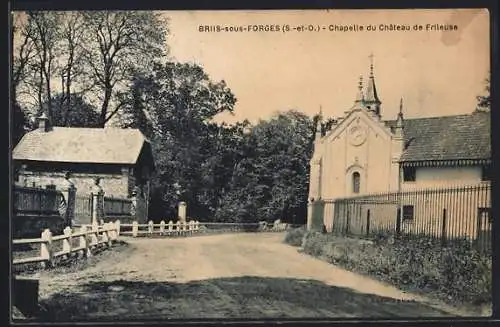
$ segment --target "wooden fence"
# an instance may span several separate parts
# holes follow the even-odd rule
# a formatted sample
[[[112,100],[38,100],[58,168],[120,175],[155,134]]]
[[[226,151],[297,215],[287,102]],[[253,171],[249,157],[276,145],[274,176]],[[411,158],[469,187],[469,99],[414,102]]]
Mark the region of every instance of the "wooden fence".
[[[171,219],[168,223],[164,221],[157,223],[150,221],[146,224],[139,224],[136,220],[131,224],[120,224],[120,234],[123,235],[135,237],[146,236],[184,236],[196,234],[218,233],[229,232],[281,232],[289,228],[289,225],[276,220],[273,224],[267,224],[266,222],[246,223],[230,223],[208,222],[201,222],[193,220],[184,223],[180,221],[174,223]]]
[[[13,194],[13,210],[16,215],[59,215],[59,209],[64,197],[60,191],[53,189],[46,189],[34,187],[25,187],[15,186]]]
[[[146,224],[139,224],[136,220],[131,224],[120,224],[120,234],[123,235],[135,237],[144,236],[173,236],[190,235],[199,232],[199,222],[191,220],[191,221],[184,223],[178,220],[175,224],[172,220],[165,224],[165,221],[162,221],[158,224],[153,223],[153,221],[150,221]]]
[[[87,257],[92,255],[92,250],[101,246],[106,246],[110,247],[114,241],[118,239],[120,232],[120,221],[113,223],[107,223],[101,226],[95,225],[80,227],[78,231],[73,230],[69,227],[65,228],[63,234],[54,236],[49,229],[43,231],[40,238],[26,239],[13,239],[13,247],[22,246],[40,245],[39,255],[33,257],[17,258],[13,258],[13,266],[17,265],[35,263],[41,263],[43,267],[47,267],[54,266],[57,261],[68,259],[71,255],[80,254]],[[62,249],[58,251],[55,245],[58,241],[62,243]]]
[[[107,216],[122,216],[120,215],[128,216],[132,215],[132,202],[130,199],[126,199],[110,197],[104,197],[104,214]]]

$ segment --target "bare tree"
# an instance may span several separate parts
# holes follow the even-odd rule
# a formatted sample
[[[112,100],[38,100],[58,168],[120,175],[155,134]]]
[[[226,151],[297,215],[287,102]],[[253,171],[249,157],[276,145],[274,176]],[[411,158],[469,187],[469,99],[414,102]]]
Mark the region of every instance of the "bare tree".
[[[19,41],[13,43],[13,50],[11,84],[11,97],[12,103],[18,103],[18,90],[20,85],[26,78],[28,74],[28,66],[35,54],[33,41],[26,29],[26,23],[20,14],[13,14],[13,35],[17,33]]]
[[[65,111],[62,115],[62,123],[66,125],[72,106],[71,102],[73,91],[73,85],[78,82],[79,78],[84,76],[85,71],[84,67],[83,50],[83,46],[85,30],[85,23],[83,14],[80,12],[69,12],[64,15],[64,19],[61,23],[61,30],[60,56],[61,66],[59,71],[61,79],[61,93],[59,107]]]
[[[26,23],[21,33],[32,45],[33,57],[30,57],[25,64],[25,69],[31,70],[27,73],[25,82],[29,86],[35,89],[37,93],[37,104],[40,110],[43,110],[42,105],[47,100],[47,113],[50,118],[52,114],[51,94],[52,96],[52,78],[57,70],[57,64],[56,59],[58,55],[58,46],[60,35],[59,30],[60,14],[56,12],[27,12]]]
[[[120,109],[125,104],[118,100],[118,95],[130,86],[130,82],[135,73],[148,68],[158,59],[163,58],[166,53],[166,46],[165,41],[167,33],[167,25],[159,13],[150,12],[122,11],[102,11],[98,12],[84,12],[86,36],[84,55],[87,64],[99,92],[97,96],[102,101],[100,107],[100,126],[103,127]]]

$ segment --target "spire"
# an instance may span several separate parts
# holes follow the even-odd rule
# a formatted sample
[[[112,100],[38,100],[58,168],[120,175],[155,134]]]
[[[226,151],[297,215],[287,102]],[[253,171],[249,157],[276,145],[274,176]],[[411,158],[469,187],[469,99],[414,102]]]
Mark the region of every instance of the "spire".
[[[401,138],[403,134],[403,98],[401,98],[400,101],[399,111],[396,122],[395,130],[395,134],[396,136]]]
[[[374,70],[373,59],[374,55],[370,53],[369,59],[370,57],[370,72],[369,79],[366,91],[365,102],[366,106],[371,110],[372,110],[379,115],[380,115],[380,109],[381,101],[379,100],[375,84]]]
[[[320,109],[319,111],[318,118],[316,126],[316,133],[315,137],[317,141],[318,140],[322,137],[322,123],[323,117],[322,112],[322,108],[320,104]]]
[[[356,97],[355,103],[362,103],[364,102],[363,85],[363,79],[362,75],[359,76],[358,89],[358,93]]]

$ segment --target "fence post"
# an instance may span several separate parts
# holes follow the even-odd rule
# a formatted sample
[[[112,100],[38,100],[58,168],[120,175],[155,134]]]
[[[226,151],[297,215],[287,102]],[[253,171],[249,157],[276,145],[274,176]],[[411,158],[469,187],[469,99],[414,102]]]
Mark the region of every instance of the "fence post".
[[[108,247],[111,247],[112,245],[113,236],[114,230],[114,224],[109,222],[105,224],[108,226],[106,227],[107,231],[108,243]]]
[[[111,244],[109,232],[109,225],[108,223],[104,223],[102,227],[103,234],[102,236],[103,240],[102,241],[104,245],[112,246],[111,245]]]
[[[183,221],[181,225],[182,230],[183,234],[183,235],[187,235],[187,222],[185,221]]]
[[[198,232],[199,230],[199,221],[195,221],[194,226],[195,224],[195,231]]]
[[[447,230],[447,218],[446,209],[443,209],[442,221],[442,225],[441,242],[442,246],[444,246],[446,245],[447,237],[446,228]]]
[[[401,231],[401,217],[402,211],[401,213],[401,208],[398,207],[397,211],[396,222],[396,234],[399,235],[400,235]]]
[[[68,258],[71,254],[72,248],[72,231],[71,227],[67,226],[63,231],[64,234],[67,238],[63,240],[63,249],[64,253],[66,253]]]
[[[154,226],[153,221],[150,220],[148,223],[148,233],[151,237],[153,234]]]
[[[176,226],[177,235],[181,235],[181,222],[179,221],[177,221]]]
[[[90,248],[99,246],[99,227],[97,224],[93,224],[91,227],[91,232],[92,230],[91,237],[91,241]]]
[[[367,210],[366,225],[366,236],[369,236],[370,232],[370,209]]]
[[[79,232],[83,233],[83,234],[79,236],[79,246],[83,251],[83,256],[91,257],[91,253],[87,239],[87,227],[85,226],[81,226]]]
[[[194,230],[194,221],[192,220],[190,220],[188,224],[188,226],[189,234],[193,234]]]
[[[138,225],[137,221],[133,221],[132,226],[132,235],[133,237],[137,237],[138,235]]]
[[[163,219],[160,223],[160,235],[164,235],[165,227],[165,222]]]
[[[350,220],[350,210],[349,203],[347,203],[346,218],[345,235],[347,235],[349,234]]]
[[[40,253],[41,257],[45,260],[41,263],[43,268],[53,266],[52,251],[52,234],[50,230],[46,229],[42,232],[41,237],[43,243],[41,243],[41,248]]]
[[[168,233],[170,236],[173,232],[173,222],[171,219],[168,224]]]
[[[120,220],[116,220],[115,224],[116,232],[115,239],[116,241],[119,237],[120,233]]]

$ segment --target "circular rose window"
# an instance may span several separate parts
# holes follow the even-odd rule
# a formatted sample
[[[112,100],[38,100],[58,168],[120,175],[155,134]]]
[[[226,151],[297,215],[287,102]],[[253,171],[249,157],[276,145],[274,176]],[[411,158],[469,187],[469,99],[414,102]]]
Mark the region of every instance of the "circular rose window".
[[[352,145],[357,146],[362,145],[365,141],[367,137],[367,133],[365,129],[360,126],[353,126],[349,131],[349,136],[350,142]]]

